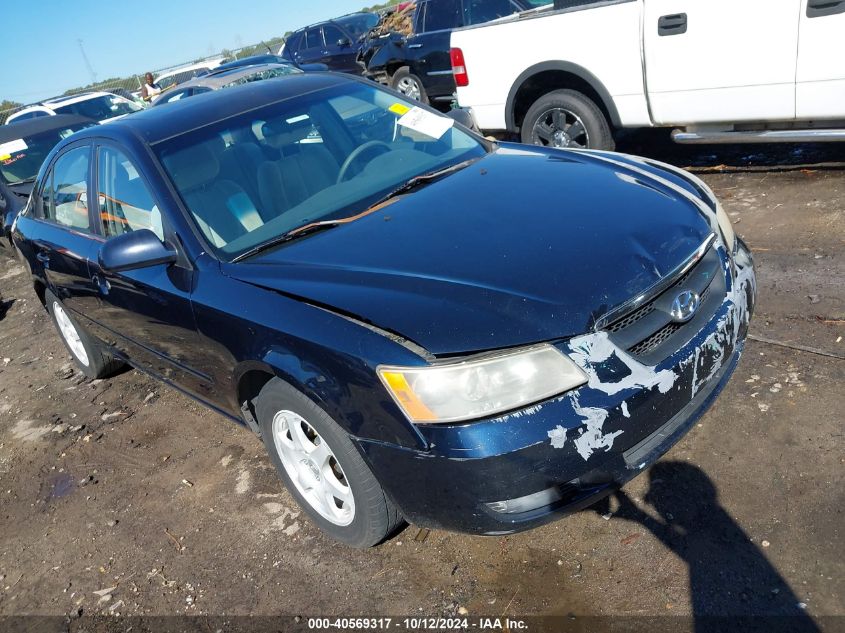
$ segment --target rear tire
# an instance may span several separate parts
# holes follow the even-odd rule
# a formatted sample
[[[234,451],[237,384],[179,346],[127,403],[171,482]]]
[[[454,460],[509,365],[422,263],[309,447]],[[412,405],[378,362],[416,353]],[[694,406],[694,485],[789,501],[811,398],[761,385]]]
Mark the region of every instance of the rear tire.
[[[106,351],[103,345],[87,332],[65,308],[60,301],[50,290],[45,290],[45,297],[46,306],[61,339],[79,369],[88,377],[94,379],[103,378],[114,374],[122,368],[125,364]]]
[[[265,385],[254,402],[263,441],[281,479],[298,504],[323,531],[333,538],[353,547],[365,548],[378,544],[403,522],[399,512],[387,496],[347,434],[325,411],[309,398],[279,378],[273,378]]]
[[[392,75],[390,84],[392,88],[408,97],[419,101],[424,104],[430,104],[422,81],[415,74],[411,73],[409,67],[405,66],[400,68]]]
[[[572,90],[558,90],[546,94],[537,99],[527,112],[522,122],[520,133],[522,143],[551,147],[564,148],[608,150],[612,151],[616,147],[609,122],[595,102],[582,93]]]

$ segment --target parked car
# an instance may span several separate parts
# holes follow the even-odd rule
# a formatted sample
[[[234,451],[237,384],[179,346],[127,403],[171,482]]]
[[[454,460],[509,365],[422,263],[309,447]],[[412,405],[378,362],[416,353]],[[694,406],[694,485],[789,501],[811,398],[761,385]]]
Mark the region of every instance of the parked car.
[[[324,64],[331,70],[361,75],[361,69],[356,60],[360,46],[360,40],[368,31],[378,23],[379,17],[374,13],[356,13],[299,29],[288,37],[279,54],[285,59],[298,65],[318,63]]]
[[[490,143],[437,112],[361,78],[327,73],[305,73],[216,92],[80,132],[55,148],[40,171],[31,201],[12,231],[40,299],[81,372],[102,378],[127,362],[259,433],[283,482],[314,523],[342,542],[364,547],[381,541],[405,519],[419,525],[483,534],[505,534],[542,524],[598,499],[651,464],[693,426],[728,381],[743,348],[756,293],[752,258],[711,191],[692,174],[633,156]]]
[[[635,0],[609,3],[592,0],[574,0],[567,9],[545,11],[452,32],[451,41],[459,105],[471,109],[480,130],[519,133],[523,142],[558,147],[614,148],[615,131],[624,128],[655,127],[675,128],[673,136],[678,143],[702,143],[845,140],[845,2],[822,0],[761,0],[696,2],[692,0]],[[765,15],[765,28],[748,28]]]
[[[163,94],[152,103],[154,107],[182,100],[188,97],[220,89],[242,85],[251,82],[282,77],[303,72],[291,64],[266,63],[262,64],[230,68],[214,72],[183,83],[168,92]]]
[[[380,34],[367,39],[360,50],[359,63],[364,69],[364,76],[387,85],[410,97],[425,103],[448,105],[455,99],[455,85],[450,57],[450,34],[453,29],[468,25],[478,24],[530,9],[538,5],[546,4],[549,0],[420,0],[416,5],[412,20],[412,33],[406,36],[399,33]],[[500,43],[503,50],[511,48]]]
[[[212,73],[218,73],[227,70],[248,66],[262,64],[285,64],[306,71],[324,71],[329,69],[325,64],[318,63],[306,64],[297,64],[279,55],[267,54],[263,55],[255,55],[238,59],[222,64],[212,71]]]
[[[8,125],[0,126],[0,251],[10,256],[14,253],[11,238],[11,226],[20,211],[27,203],[39,169],[43,161],[58,142],[78,131],[97,123],[84,117],[65,114],[20,121]]]
[[[159,75],[154,79],[154,83],[163,91],[173,88],[173,87],[191,79],[207,74],[219,66],[227,60],[220,58],[184,66],[164,72]]]
[[[51,99],[21,109],[9,116],[6,121],[7,125],[13,122],[42,117],[66,114],[82,116],[102,123],[111,120],[142,110],[144,108],[133,101],[107,92],[98,91]]]

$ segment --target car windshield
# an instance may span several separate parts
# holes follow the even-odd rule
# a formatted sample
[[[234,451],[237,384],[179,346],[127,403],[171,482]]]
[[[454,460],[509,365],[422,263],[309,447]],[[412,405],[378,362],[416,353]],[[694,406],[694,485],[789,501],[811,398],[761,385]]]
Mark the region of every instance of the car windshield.
[[[377,25],[379,21],[378,15],[373,13],[362,13],[339,18],[333,21],[341,25],[356,39],[358,39],[363,35]]]
[[[73,114],[83,116],[98,121],[102,121],[119,116],[133,113],[143,109],[141,106],[115,95],[102,95],[81,101],[52,108],[59,114]]]
[[[330,88],[314,91],[254,110],[153,146],[194,221],[220,258],[230,260],[306,225],[351,217],[363,211],[414,177],[483,156],[488,148],[477,139],[453,126],[453,119],[428,110],[373,85],[350,81]]]
[[[82,123],[27,136],[22,138],[0,143],[0,177],[7,184],[12,185],[34,179],[44,160],[48,154],[59,141],[90,125]]]
[[[300,74],[304,72],[291,65],[280,65],[268,68],[264,68],[243,76],[223,86],[225,88],[241,85],[248,83],[295,74]]]

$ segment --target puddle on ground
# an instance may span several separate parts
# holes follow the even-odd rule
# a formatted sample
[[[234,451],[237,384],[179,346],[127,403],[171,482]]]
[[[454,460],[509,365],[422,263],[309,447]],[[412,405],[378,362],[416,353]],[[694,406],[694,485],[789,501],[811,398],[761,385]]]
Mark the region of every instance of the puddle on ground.
[[[72,493],[76,486],[73,477],[68,473],[59,473],[48,478],[46,500],[62,498]]]

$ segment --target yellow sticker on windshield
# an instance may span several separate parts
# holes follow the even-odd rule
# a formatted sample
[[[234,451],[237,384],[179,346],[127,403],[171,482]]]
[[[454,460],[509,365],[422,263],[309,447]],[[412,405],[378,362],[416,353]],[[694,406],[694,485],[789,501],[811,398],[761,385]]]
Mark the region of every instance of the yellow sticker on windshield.
[[[0,155],[0,161],[5,161],[10,159],[12,155],[8,154],[4,154],[6,155]]]
[[[410,107],[400,103],[395,103],[388,108],[388,110],[400,116],[405,114],[412,109]]]

